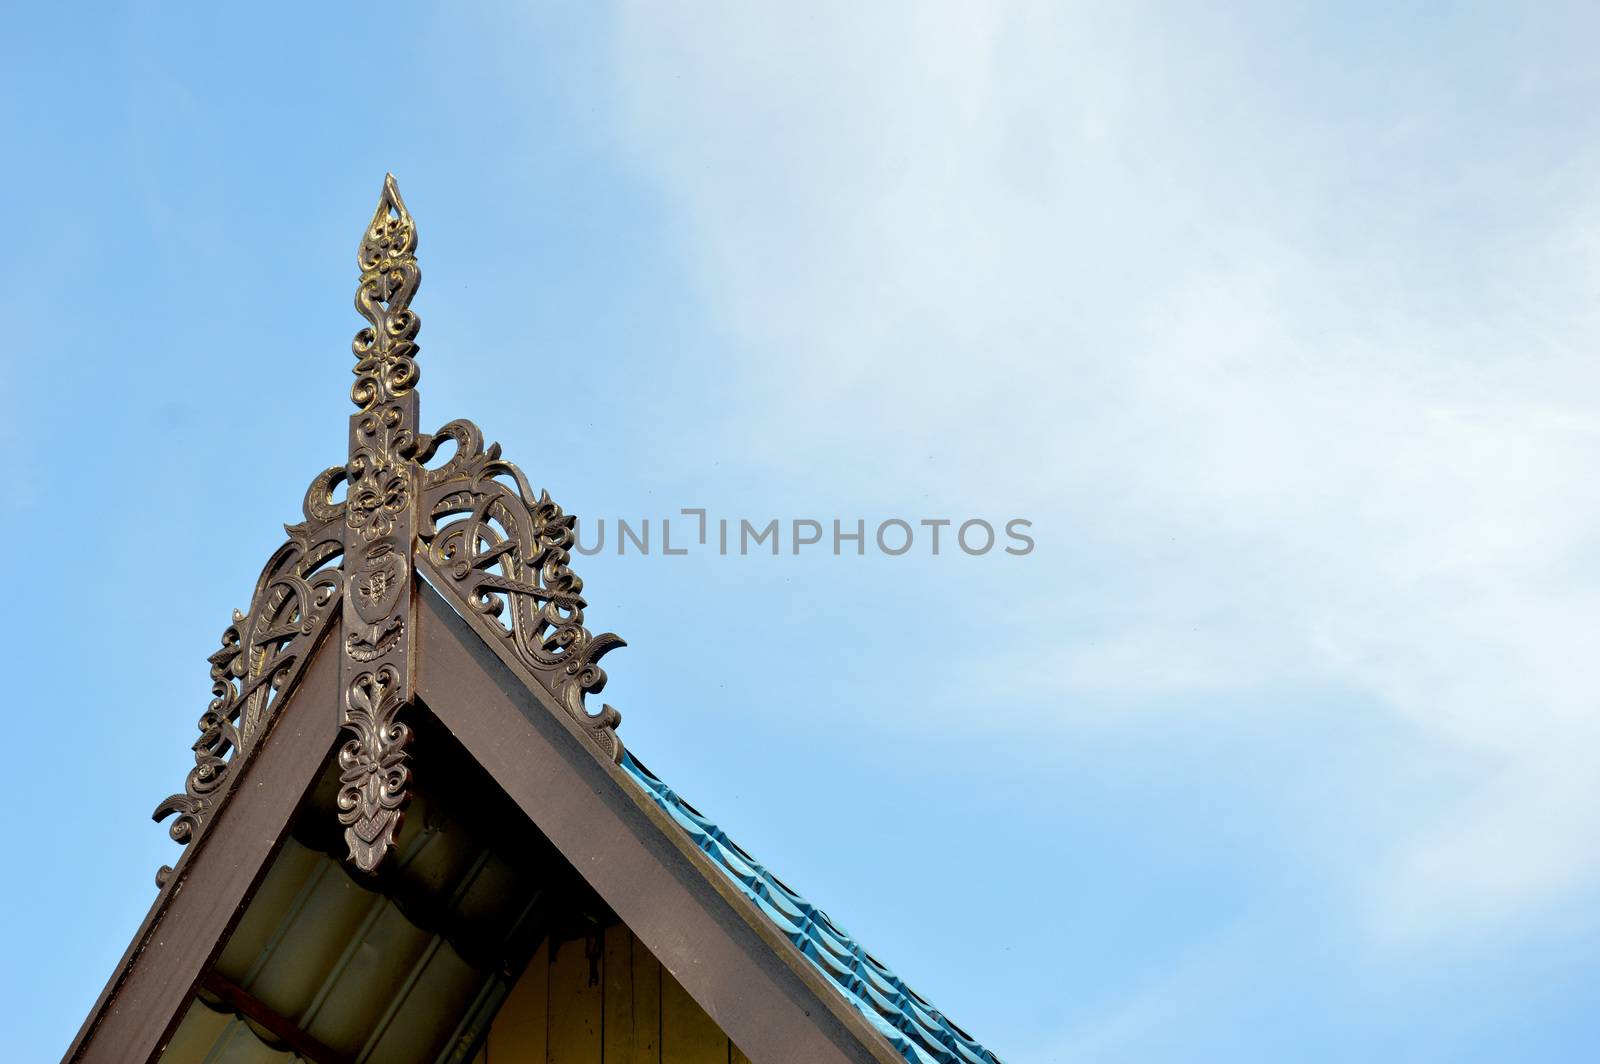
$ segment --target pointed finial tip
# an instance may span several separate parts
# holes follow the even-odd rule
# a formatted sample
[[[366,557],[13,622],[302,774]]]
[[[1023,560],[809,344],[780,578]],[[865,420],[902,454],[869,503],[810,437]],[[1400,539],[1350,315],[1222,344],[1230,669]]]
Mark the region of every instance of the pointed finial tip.
[[[386,171],[385,177],[380,195],[380,213],[387,208],[400,215],[405,215],[404,202],[398,188],[397,180],[392,172]]]

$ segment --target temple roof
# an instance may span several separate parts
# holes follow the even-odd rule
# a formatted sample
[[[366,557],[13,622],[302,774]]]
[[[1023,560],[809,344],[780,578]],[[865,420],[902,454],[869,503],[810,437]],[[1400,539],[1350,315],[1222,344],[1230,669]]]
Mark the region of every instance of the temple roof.
[[[733,1042],[756,1061],[801,1064],[998,1064],[998,1058],[958,1028],[821,910],[789,888],[623,748],[618,711],[586,702],[607,683],[599,661],[624,641],[584,626],[584,583],[570,568],[576,522],[464,418],[425,433],[419,423],[416,226],[390,174],[359,246],[356,307],[369,324],[357,333],[347,460],[312,479],[298,521],[262,570],[247,610],[235,612],[209,662],[212,691],[183,791],[165,798],[154,812],[185,852],[157,874],[158,898],[67,1055],[70,1061],[154,1060],[179,1035],[201,1046],[250,1045],[254,1009],[289,1039],[309,1038],[313,1059],[358,1060],[460,1060],[473,1051],[528,952],[525,931],[554,944],[560,918],[576,907],[598,922],[621,922]],[[458,989],[460,1009],[431,1002],[401,1011],[414,986],[387,982],[385,963],[363,969],[287,964],[280,944],[294,927],[336,958],[432,942],[418,975]],[[451,870],[417,882],[418,811],[445,807],[476,841]],[[298,901],[319,896],[350,917],[300,923]],[[482,886],[483,868],[506,868],[494,891]],[[554,854],[530,874],[521,857]],[[366,920],[393,932],[369,940]],[[552,882],[566,907],[549,907]],[[453,781],[482,778],[464,792]],[[541,921],[527,919],[541,897]]]

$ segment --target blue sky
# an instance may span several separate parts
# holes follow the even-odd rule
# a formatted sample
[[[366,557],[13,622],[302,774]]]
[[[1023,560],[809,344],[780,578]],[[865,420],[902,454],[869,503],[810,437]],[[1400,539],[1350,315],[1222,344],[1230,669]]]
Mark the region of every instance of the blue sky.
[[[1600,1042],[1599,505],[1590,487],[1600,454],[1600,84],[1593,8],[1402,5],[841,5],[573,8],[308,6],[270,21],[199,7],[37,5],[12,13],[0,43],[5,248],[0,260],[0,439],[8,459],[3,773],[9,857],[2,1022],[19,1060],[59,1056],[154,896],[152,873],[176,851],[147,812],[180,784],[208,689],[205,660],[317,471],[343,458],[356,241],[389,169],[420,225],[423,420],[470,416],[570,512],[655,521],[687,506],[750,519],[1030,518],[1033,553],[581,558],[593,623],[630,641],[607,664],[628,747],[1012,1064],[1065,1061],[1591,1061]]]

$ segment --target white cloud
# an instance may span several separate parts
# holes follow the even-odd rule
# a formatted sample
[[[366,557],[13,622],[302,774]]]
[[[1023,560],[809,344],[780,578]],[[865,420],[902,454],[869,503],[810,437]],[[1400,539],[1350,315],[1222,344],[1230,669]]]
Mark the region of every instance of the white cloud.
[[[1349,849],[1381,839],[1375,866],[1348,878],[1380,936],[1394,939],[1514,921],[1595,884],[1600,861],[1589,825],[1600,798],[1592,754],[1600,734],[1600,583],[1594,578],[1600,503],[1586,487],[1600,454],[1593,296],[1600,275],[1595,204],[1565,172],[1593,163],[1569,146],[1519,155],[1513,113],[1475,149],[1454,141],[1448,69],[1384,67],[1338,83],[1336,70],[1274,70],[1244,32],[1029,6],[733,8],[703,19],[645,5],[628,9],[617,30],[623,141],[675,209],[711,314],[727,333],[751,401],[733,432],[753,465],[825,469],[832,485],[859,453],[939,449],[939,463],[898,469],[906,496],[953,475],[975,496],[1127,528],[1107,564],[1130,566],[1148,542],[1177,539],[1191,547],[1120,604],[1116,629],[1061,646],[1043,635],[1031,654],[1068,664],[1067,688],[1159,698],[1307,681],[1377,699],[1459,763],[1481,766],[1425,800],[1386,807],[1380,773],[1350,786],[1375,791],[1358,830],[1336,815],[1319,829],[1347,832]],[[1500,205],[1536,178],[1542,202],[1512,217]],[[771,424],[784,424],[783,444],[746,446]],[[1038,460],[1018,462],[1017,438],[1030,439]]]

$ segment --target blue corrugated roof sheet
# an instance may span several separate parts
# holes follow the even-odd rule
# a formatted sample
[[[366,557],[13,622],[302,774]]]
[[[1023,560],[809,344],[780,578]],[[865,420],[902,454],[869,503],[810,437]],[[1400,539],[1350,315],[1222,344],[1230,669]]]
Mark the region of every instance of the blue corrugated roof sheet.
[[[713,862],[729,881],[745,894],[859,1012],[912,1064],[1000,1064],[999,1058],[953,1024],[829,918],[827,914],[794,892],[631,755],[625,752],[622,767]]]

